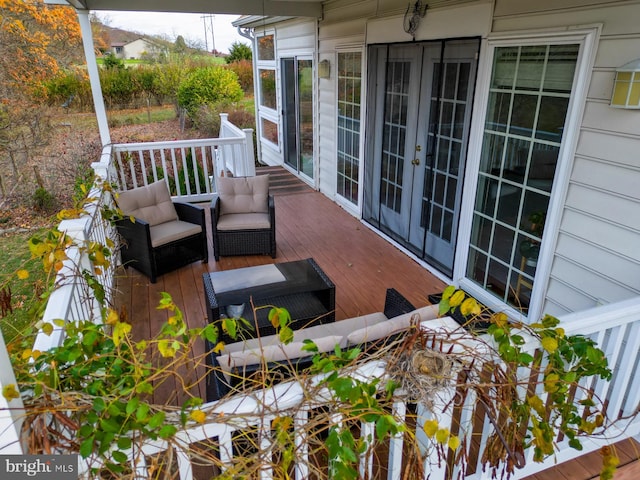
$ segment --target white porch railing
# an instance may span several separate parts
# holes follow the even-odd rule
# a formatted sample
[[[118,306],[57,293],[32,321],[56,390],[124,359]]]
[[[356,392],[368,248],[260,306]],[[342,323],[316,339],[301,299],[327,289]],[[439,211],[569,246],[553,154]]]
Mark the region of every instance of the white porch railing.
[[[220,137],[207,139],[119,144],[113,145],[115,176],[110,179],[118,185],[119,190],[127,190],[152,183],[165,177],[172,196],[190,202],[208,201],[217,190],[217,179],[221,176],[255,176],[255,160],[252,129],[241,129],[229,122],[227,114],[221,114]]]
[[[633,417],[625,419],[636,411],[640,402],[640,375],[636,375],[640,354],[638,347],[640,336],[640,297],[630,300],[566,316],[560,323],[568,335],[581,333],[597,340],[606,353],[614,375],[610,382],[590,379],[581,386],[594,393],[607,405],[606,413],[608,420],[617,422],[611,430],[609,437],[583,440],[583,451],[578,451],[568,446],[568,439],[556,438],[558,454],[543,463],[533,462],[533,448],[525,451],[526,467],[515,472],[513,479],[522,478],[593,451],[605,445],[638,435],[640,431],[640,419]],[[263,451],[271,451],[269,442],[275,442],[270,426],[273,419],[282,416],[293,416],[296,444],[302,453],[293,465],[296,480],[308,478],[311,453],[303,448],[307,441],[309,416],[314,409],[332,404],[329,390],[314,391],[312,398],[299,381],[292,381],[245,395],[206,404],[202,408],[213,422],[186,428],[171,440],[171,446],[177,449],[176,456],[181,480],[193,479],[188,447],[198,442],[207,441],[218,446],[221,464],[233,462],[233,434],[237,431],[249,430],[261,432]],[[406,423],[419,425],[414,432],[425,452],[424,470],[431,480],[445,480],[449,478],[463,478],[467,480],[490,479],[490,472],[483,472],[480,446],[484,445],[493,428],[487,417],[478,413],[476,399],[473,395],[467,395],[464,404],[453,410],[454,389],[438,398],[432,411],[425,405],[417,405],[414,413],[409,413],[408,405],[401,401],[394,402],[394,413],[400,421],[413,415],[414,420]],[[447,428],[452,431],[460,424],[459,437],[466,437],[467,458],[477,460],[468,464],[464,473],[456,465],[448,472],[447,462],[439,459],[422,427],[425,420],[436,417],[440,428]],[[374,464],[381,464],[389,471],[387,479],[402,479],[403,436],[399,435],[390,439],[387,457],[382,458],[370,449],[360,457],[361,478],[367,478],[365,471],[371,472]],[[375,359],[350,373],[364,380],[371,380],[385,376],[385,361]],[[152,456],[169,448],[169,442],[146,440],[136,446],[137,458]],[[273,478],[271,467],[267,461],[261,471],[261,478]],[[360,431],[373,433],[374,425],[361,421]],[[532,371],[522,371],[519,376],[527,382]],[[138,473],[146,475],[143,465],[137,462]],[[536,393],[544,398],[543,386],[539,382],[539,389]],[[467,336],[461,339],[466,343],[475,341]],[[526,385],[520,393],[527,394]],[[215,419],[234,419],[219,422]],[[312,379],[308,384],[318,383]]]
[[[43,323],[55,325],[52,332],[48,334],[41,330],[36,337],[32,350],[45,351],[61,345],[64,340],[64,331],[56,322],[60,320],[71,322],[78,320],[90,320],[96,323],[102,323],[102,314],[100,306],[96,299],[97,294],[95,288],[101,289],[105,296],[106,305],[111,305],[117,259],[112,257],[110,267],[97,272],[84,247],[95,241],[106,246],[106,238],[114,239],[116,235],[115,228],[100,215],[102,205],[112,206],[113,200],[110,194],[95,186],[89,193],[88,197],[93,199],[85,208],[86,213],[77,219],[63,220],[57,228],[73,241],[66,251],[66,259],[55,280],[55,288],[48,300],[42,319]],[[19,398],[9,401],[0,394],[0,454],[19,454],[24,450],[18,439],[23,415],[23,404]],[[3,339],[0,343],[0,388],[16,382]],[[111,166],[110,147],[104,150],[100,161],[92,165],[99,178],[107,178]],[[82,271],[88,272],[98,282],[91,288]]]
[[[565,439],[557,438],[558,454],[543,464],[533,463],[531,451],[525,452],[527,463],[523,470],[517,471],[516,478],[523,477],[596,449],[607,443],[638,435],[640,431],[640,419],[630,416],[636,412],[640,401],[640,375],[636,374],[640,365],[640,297],[565,316],[560,320],[567,334],[579,333],[593,338],[605,352],[614,373],[611,382],[591,380],[583,385],[586,390],[595,392],[606,405],[608,420],[617,421],[612,431],[620,437],[612,439],[596,439],[583,442],[584,450],[580,453],[569,447]],[[296,442],[303,454],[294,466],[296,478],[307,478],[309,453],[303,448],[308,439],[304,426],[307,422],[310,410],[326,403],[321,393],[310,400],[299,382],[288,382],[269,389],[209,404],[203,407],[212,423],[192,425],[178,433],[173,440],[181,479],[192,479],[192,466],[189,458],[189,446],[204,439],[213,439],[218,445],[222,463],[231,463],[233,457],[232,436],[234,431],[249,428],[261,429],[265,445],[272,441],[269,421],[277,416],[293,412]],[[112,181],[131,181],[132,186],[143,184],[159,172],[158,168],[188,166],[186,152],[191,151],[191,158],[207,159],[212,161],[205,173],[216,175],[214,167],[220,158],[219,151],[230,145],[245,145],[236,138],[172,143],[139,144],[127,150],[122,145],[105,148],[100,162],[93,165],[99,177]],[[45,312],[44,321],[88,319],[98,322],[103,321],[94,294],[75,266],[94,272],[91,262],[76,245],[69,248],[67,261]],[[473,459],[463,477],[471,480],[483,478],[480,456],[471,451],[473,445],[485,442],[493,427],[486,417],[479,422],[474,396],[468,395],[462,408],[455,414],[429,411],[426,406],[418,406],[418,414],[421,419],[437,416],[442,427],[462,425],[458,435],[467,438],[467,458]],[[60,226],[79,245],[115,237],[114,229],[98,215],[100,204],[112,202],[111,196],[95,188],[96,200],[87,209],[87,214],[79,219],[62,222]],[[0,454],[22,453],[19,437],[23,406],[20,399],[8,400],[0,394]],[[170,445],[164,441],[142,440],[130,456],[140,479],[150,475],[141,459],[167,449]],[[391,438],[385,462],[390,478],[400,478],[402,468],[403,436]],[[8,355],[0,336],[0,389],[15,382]],[[39,335],[33,349],[42,350],[60,345],[63,333],[59,328],[51,335]],[[384,361],[374,361],[360,367],[356,374],[366,378],[378,378],[384,370]],[[446,467],[428,458],[428,470],[433,480],[445,479]],[[380,459],[367,452],[361,457],[361,472],[369,471]],[[114,271],[109,268],[99,278],[107,293],[112,291]],[[180,194],[189,198],[202,198],[215,190],[209,182],[204,190],[187,191]],[[393,407],[398,418],[405,418],[408,408],[399,400]],[[128,177],[123,165],[125,151],[134,152],[124,163],[136,174]],[[269,466],[265,465],[261,478],[270,478]],[[372,425],[362,423],[362,433],[371,431]],[[427,440],[419,425],[416,436]],[[522,378],[529,378],[532,372],[521,372]],[[440,404],[441,409],[450,404],[443,399]],[[220,421],[232,417],[234,422]]]

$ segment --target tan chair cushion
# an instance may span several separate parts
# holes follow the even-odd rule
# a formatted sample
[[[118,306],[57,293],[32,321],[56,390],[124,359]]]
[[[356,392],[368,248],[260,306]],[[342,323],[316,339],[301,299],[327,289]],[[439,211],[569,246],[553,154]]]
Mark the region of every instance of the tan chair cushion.
[[[160,180],[146,186],[137,188],[119,193],[117,201],[119,207],[125,216],[131,216],[146,221],[151,226],[159,225],[166,222],[178,220],[178,217],[166,184],[165,180]]]
[[[400,315],[391,319],[358,329],[347,335],[347,345],[358,345],[364,343],[381,339],[405,329],[409,327],[415,315],[416,323],[427,320],[435,319],[438,315],[438,306],[427,306],[405,314]]]
[[[152,246],[153,248],[194,235],[201,233],[202,230],[200,225],[178,220],[167,222],[150,227],[150,233]]]
[[[223,231],[249,230],[260,229],[270,229],[270,219],[268,213],[237,213],[235,214],[231,214],[221,215],[217,223],[217,229]]]
[[[260,175],[252,177],[222,177],[218,179],[218,188],[220,199],[221,215],[240,213],[268,213],[268,207],[269,181],[269,175]]]

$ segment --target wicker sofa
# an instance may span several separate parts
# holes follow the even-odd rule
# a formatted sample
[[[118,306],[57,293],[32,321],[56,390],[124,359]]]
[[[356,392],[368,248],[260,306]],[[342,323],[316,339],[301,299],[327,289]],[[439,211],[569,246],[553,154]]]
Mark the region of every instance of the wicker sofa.
[[[295,331],[293,341],[285,346],[280,342],[278,336],[274,335],[227,344],[221,352],[217,353],[207,344],[208,355],[207,362],[212,369],[207,376],[207,401],[217,400],[242,384],[259,370],[266,367],[276,382],[280,373],[290,372],[293,366],[298,371],[312,365],[312,355],[302,350],[304,340],[310,339],[314,341],[320,352],[331,352],[337,344],[342,348],[363,345],[369,348],[376,348],[376,344],[387,340],[410,326],[412,320],[417,315],[420,321],[435,319],[438,315],[438,305],[432,305],[417,309],[394,289],[388,289],[386,297],[384,311],[302,329]]]

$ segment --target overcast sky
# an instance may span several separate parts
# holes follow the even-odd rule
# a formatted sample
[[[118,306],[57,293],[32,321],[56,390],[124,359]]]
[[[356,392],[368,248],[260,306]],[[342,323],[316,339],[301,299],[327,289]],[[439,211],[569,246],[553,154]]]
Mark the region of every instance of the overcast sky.
[[[214,41],[216,50],[227,53],[232,43],[236,41],[249,45],[249,40],[239,35],[236,28],[231,25],[232,20],[238,19],[238,15],[214,15],[213,20],[213,28],[214,36],[212,40],[211,31],[211,22],[210,18],[204,19],[202,14],[161,13],[157,12],[129,12],[101,11],[96,13],[103,23],[116,28],[147,34],[166,35],[173,39],[180,35],[190,44],[189,40],[199,41],[204,49],[205,45],[205,20],[207,24],[207,41],[206,45],[210,51]]]

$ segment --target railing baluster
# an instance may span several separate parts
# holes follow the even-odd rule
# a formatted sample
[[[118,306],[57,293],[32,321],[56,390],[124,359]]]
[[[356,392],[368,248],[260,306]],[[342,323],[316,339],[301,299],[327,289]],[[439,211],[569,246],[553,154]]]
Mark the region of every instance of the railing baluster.
[[[191,462],[189,456],[186,451],[182,448],[176,448],[176,455],[178,466],[180,480],[192,480],[193,474]]]
[[[271,480],[273,477],[273,472],[272,461],[268,455],[272,454],[272,449],[273,439],[271,429],[271,422],[274,417],[266,416],[261,419],[258,429],[260,456],[259,478],[262,480]]]
[[[200,192],[200,182],[198,182],[198,193],[211,193],[211,189],[209,179],[209,173],[207,153],[206,147],[202,146],[200,149],[200,154],[201,156],[203,169],[202,170],[204,177],[205,183],[205,192]]]
[[[116,153],[117,161],[119,167],[120,177],[120,185],[119,185],[121,190],[128,190],[128,185],[126,179],[126,177],[123,165],[122,153],[121,151],[117,151]]]
[[[169,188],[167,164],[165,150],[166,149],[162,148],[160,150],[161,157],[161,161],[163,172],[163,178],[167,184],[168,189]]]
[[[173,169],[173,174],[176,187],[176,195],[179,196],[181,195],[181,189],[179,183],[179,178],[175,151],[174,147],[170,149],[171,154],[171,158]]]
[[[232,462],[233,456],[233,451],[232,434],[231,430],[227,428],[223,433],[219,435],[219,452],[221,464],[229,466]]]
[[[155,149],[149,149],[150,159],[152,172],[153,176],[153,180],[154,182],[158,181],[157,168],[155,156]]]
[[[365,439],[369,445],[369,448],[360,456],[359,471],[361,478],[372,479],[373,477],[373,468],[375,437],[375,425],[371,422],[366,422],[362,421],[360,427],[360,436]]]
[[[133,155],[130,151],[128,155],[129,173],[130,175],[132,180],[132,184],[133,188],[137,188],[138,184],[135,172],[135,167],[133,161]]]
[[[401,432],[391,437],[389,445],[388,468],[387,480],[397,480],[401,478],[402,470],[403,451],[404,441],[404,433]],[[400,401],[393,404],[393,416],[402,420],[406,420],[407,408],[405,401]]]
[[[139,151],[138,149],[138,160],[140,165],[141,177],[141,186],[145,186],[148,184],[147,177],[147,172],[145,158],[145,150],[140,149]]]
[[[635,391],[628,388],[632,382],[636,373],[637,361],[639,353],[635,338],[636,339],[640,338],[640,321],[620,328],[621,332],[620,344],[621,343],[619,359],[616,365],[609,365],[614,371],[613,383],[610,387],[611,392],[609,401],[608,410],[611,419],[616,419],[625,414],[625,400],[630,392]],[[639,404],[636,402],[631,411]]]
[[[309,413],[309,409],[299,409],[294,416],[294,439],[298,459],[295,463],[294,468],[294,475],[296,480],[304,480],[308,478],[310,474],[309,463],[309,447],[307,441],[307,433],[306,429]]]
[[[194,183],[196,190],[195,194],[201,194],[199,172],[197,166],[198,163],[197,158],[196,148],[192,146],[190,150],[191,152],[192,163],[191,168],[193,169],[193,173],[195,181]]]
[[[184,184],[186,192],[185,193],[187,196],[191,195],[190,181],[191,177],[187,160],[186,152],[184,147],[180,148],[182,163],[182,167],[184,180]]]

